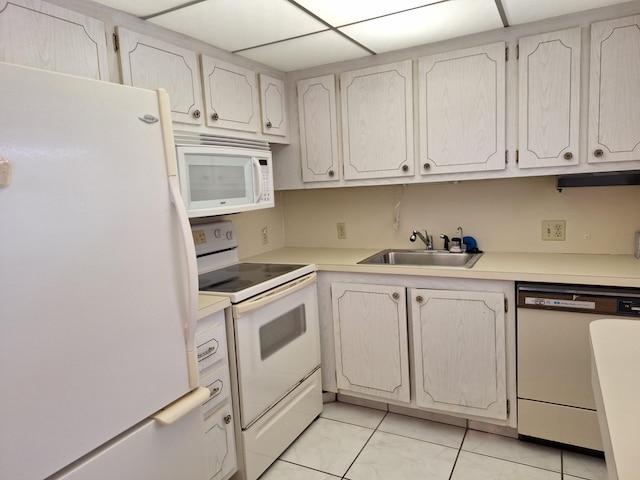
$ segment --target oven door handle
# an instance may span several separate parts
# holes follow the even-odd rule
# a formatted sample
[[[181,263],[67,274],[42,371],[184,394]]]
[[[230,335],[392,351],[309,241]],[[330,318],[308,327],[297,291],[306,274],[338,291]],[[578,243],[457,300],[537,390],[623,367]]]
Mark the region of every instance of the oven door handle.
[[[238,318],[242,316],[272,303],[284,297],[315,283],[317,281],[317,277],[316,273],[312,273],[294,282],[284,285],[257,297],[256,298],[233,306],[233,314],[234,318]]]

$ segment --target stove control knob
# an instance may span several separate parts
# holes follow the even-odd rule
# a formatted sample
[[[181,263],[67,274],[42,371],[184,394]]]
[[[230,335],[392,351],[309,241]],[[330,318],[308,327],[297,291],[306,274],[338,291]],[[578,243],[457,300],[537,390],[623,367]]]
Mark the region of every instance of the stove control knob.
[[[227,240],[232,240],[233,238],[233,233],[232,231],[228,231],[227,230],[226,235]]]
[[[221,238],[222,232],[220,231],[222,230],[218,228],[214,230],[214,237],[217,238]]]

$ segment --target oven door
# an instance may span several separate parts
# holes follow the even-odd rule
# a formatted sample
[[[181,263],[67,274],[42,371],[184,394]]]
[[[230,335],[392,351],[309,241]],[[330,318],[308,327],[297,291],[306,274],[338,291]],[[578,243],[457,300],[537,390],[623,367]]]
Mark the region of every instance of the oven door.
[[[315,370],[320,364],[319,327],[317,305],[316,274],[314,273],[300,279],[234,306],[233,310],[240,402],[241,424],[243,429],[247,427]]]

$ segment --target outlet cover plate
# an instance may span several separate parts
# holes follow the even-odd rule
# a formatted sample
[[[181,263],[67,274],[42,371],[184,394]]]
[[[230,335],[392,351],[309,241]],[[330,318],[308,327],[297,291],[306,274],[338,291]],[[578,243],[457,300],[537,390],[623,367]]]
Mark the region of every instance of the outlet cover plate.
[[[565,241],[566,237],[566,224],[565,220],[542,220],[542,241]]]

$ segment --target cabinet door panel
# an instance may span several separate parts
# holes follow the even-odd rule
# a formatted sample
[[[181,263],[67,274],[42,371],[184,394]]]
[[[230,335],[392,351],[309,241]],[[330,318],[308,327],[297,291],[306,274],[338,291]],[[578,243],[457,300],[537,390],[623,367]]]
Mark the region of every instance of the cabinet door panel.
[[[10,1],[0,1],[0,61],[18,64],[41,69],[101,80],[109,81],[107,62],[105,29],[103,22],[54,5],[36,0],[14,0]]]
[[[494,170],[505,169],[505,42],[419,58],[420,154],[423,174]]]
[[[418,406],[446,411],[506,420],[506,379],[504,297],[502,293],[412,289],[410,293],[414,348],[414,364],[416,379],[416,401]]]
[[[338,166],[337,119],[334,75],[327,75],[322,77],[302,80],[297,83],[298,106],[299,115],[303,182],[325,181],[338,180]]]
[[[519,148],[519,168],[525,168],[572,165],[577,165],[579,160],[578,149],[581,28],[574,28],[520,39],[520,49],[519,66],[520,71]]]
[[[410,398],[408,367],[408,348],[406,316],[406,297],[404,287],[335,283],[331,285],[332,296],[336,353],[337,383],[340,390],[369,394],[378,397],[408,402]]]
[[[592,24],[590,92],[589,135],[589,147],[588,158],[589,162],[607,162],[636,160],[640,159],[640,86],[640,16],[619,19]]]
[[[259,119],[257,92],[256,75],[253,71],[206,56],[202,54],[201,62],[206,112],[206,122],[208,126],[253,132],[257,132]]]
[[[260,74],[260,86],[262,114],[262,132],[269,135],[286,136],[288,133],[288,124],[286,110],[284,81],[264,74]]]
[[[118,27],[117,29],[120,47],[118,52],[121,70],[121,83],[142,88],[154,89],[163,88],[168,92],[171,104],[172,119],[176,122],[192,124],[201,124],[202,107],[200,82],[198,70],[197,57],[195,53],[160,40]]]
[[[206,455],[209,466],[209,478],[212,480],[221,480],[227,477],[231,473],[237,470],[237,459],[236,455],[234,425],[231,408],[230,404],[226,404],[218,411],[205,419],[205,441]]]
[[[341,87],[344,172],[345,179],[356,179],[412,176],[414,171],[413,139],[412,80],[411,60],[403,62],[342,73],[340,77]]]

